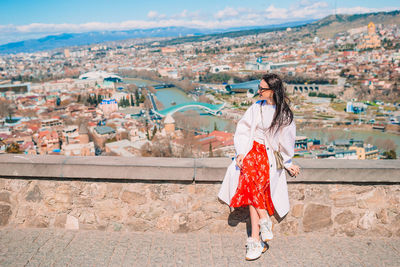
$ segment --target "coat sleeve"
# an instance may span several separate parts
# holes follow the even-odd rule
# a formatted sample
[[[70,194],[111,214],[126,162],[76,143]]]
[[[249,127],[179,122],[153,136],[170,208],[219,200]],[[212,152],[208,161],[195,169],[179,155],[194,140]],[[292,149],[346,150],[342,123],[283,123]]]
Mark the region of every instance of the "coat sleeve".
[[[246,153],[246,147],[249,141],[251,129],[252,114],[252,110],[254,107],[254,103],[250,108],[249,107],[243,116],[239,121],[237,125],[234,137],[234,145],[236,152],[237,155],[244,154]]]
[[[287,168],[291,166],[292,164],[292,158],[294,155],[295,142],[296,134],[296,126],[293,118],[293,122],[289,125],[284,127],[279,137],[280,150],[283,158],[284,166]]]

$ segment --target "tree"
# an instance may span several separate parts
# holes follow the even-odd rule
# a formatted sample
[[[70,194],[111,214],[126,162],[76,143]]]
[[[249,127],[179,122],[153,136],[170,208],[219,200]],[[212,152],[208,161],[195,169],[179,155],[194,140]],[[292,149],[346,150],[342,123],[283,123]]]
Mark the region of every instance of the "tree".
[[[155,126],[153,127],[152,138],[151,139],[153,140],[157,132],[157,127]]]
[[[391,150],[395,151],[397,148],[397,144],[391,139],[385,138],[387,139],[380,138],[375,141],[375,145],[381,149],[383,149],[385,151],[391,151]]]
[[[137,90],[136,89],[135,94],[136,106],[139,106],[139,102],[140,104],[139,99],[140,101],[139,91]]]
[[[18,143],[13,142],[12,144],[11,142],[11,144],[7,146],[6,151],[6,153],[14,153],[19,154],[23,152],[21,150],[20,152],[20,147]]]
[[[214,124],[214,131],[218,131],[217,123],[215,121]]]
[[[10,101],[6,100],[0,100],[0,117],[6,117],[8,115],[11,120],[14,110]]]
[[[135,104],[133,99],[133,95],[131,93],[130,96],[130,106],[134,106]]]
[[[394,150],[391,150],[383,152],[383,154],[385,157],[385,159],[397,159],[397,156],[395,151]]]

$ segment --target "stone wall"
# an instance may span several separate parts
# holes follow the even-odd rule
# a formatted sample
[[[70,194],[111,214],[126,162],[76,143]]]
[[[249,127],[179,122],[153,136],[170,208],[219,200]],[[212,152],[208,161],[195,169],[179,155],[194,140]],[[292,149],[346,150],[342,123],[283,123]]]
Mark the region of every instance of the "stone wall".
[[[249,222],[247,209],[239,209],[230,213],[229,207],[219,202],[217,198],[220,183],[140,182],[71,180],[65,181],[54,179],[19,179],[3,177],[0,181],[0,226],[5,227],[39,227],[77,229],[99,229],[109,231],[154,231],[177,232],[205,231],[216,232],[231,232],[246,231]],[[328,183],[312,184],[293,182],[288,185],[291,205],[291,212],[279,222],[274,217],[275,231],[281,235],[295,235],[319,232],[335,236],[367,236],[400,237],[400,185],[396,184],[384,185],[380,184],[372,185],[337,184]]]
[[[109,231],[146,231],[187,232],[198,231],[225,232],[246,231],[249,226],[248,209],[238,209],[231,212],[228,206],[217,201],[217,193],[231,159],[223,158],[199,159],[100,157],[84,157],[21,155],[4,154],[0,156],[0,227],[38,227],[80,229],[99,229]],[[374,235],[388,237],[400,237],[400,160],[329,160],[295,159],[295,163],[302,167],[301,175],[295,179],[288,177],[291,211],[284,219],[274,219],[276,232],[286,235],[312,234],[318,232],[335,236]]]

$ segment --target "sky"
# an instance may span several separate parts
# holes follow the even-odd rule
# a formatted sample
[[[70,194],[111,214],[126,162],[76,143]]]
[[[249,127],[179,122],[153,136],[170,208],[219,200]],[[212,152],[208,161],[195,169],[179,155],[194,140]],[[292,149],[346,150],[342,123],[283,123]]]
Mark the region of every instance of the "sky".
[[[203,0],[196,1],[186,0],[88,0],[0,0],[0,44],[41,37],[53,34],[94,31],[121,30],[175,26],[181,26],[193,28],[215,28],[220,29],[245,26],[258,26],[276,24],[293,21],[301,21],[322,18],[335,12],[339,14],[349,14],[396,10],[400,8],[400,0],[383,0],[379,1],[361,0],[296,0],[292,1],[284,0]]]

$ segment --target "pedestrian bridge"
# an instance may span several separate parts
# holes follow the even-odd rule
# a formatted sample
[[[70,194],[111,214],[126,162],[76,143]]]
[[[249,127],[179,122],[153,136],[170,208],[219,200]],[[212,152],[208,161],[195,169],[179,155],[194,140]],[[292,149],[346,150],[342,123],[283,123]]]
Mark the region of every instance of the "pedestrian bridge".
[[[213,115],[217,115],[223,108],[225,105],[225,103],[217,105],[209,104],[210,103],[194,102],[186,102],[188,103],[184,103],[173,106],[170,107],[162,110],[157,110],[152,109],[152,111],[162,117],[166,117],[169,113],[171,115],[181,110],[186,109],[192,109],[199,108]]]

